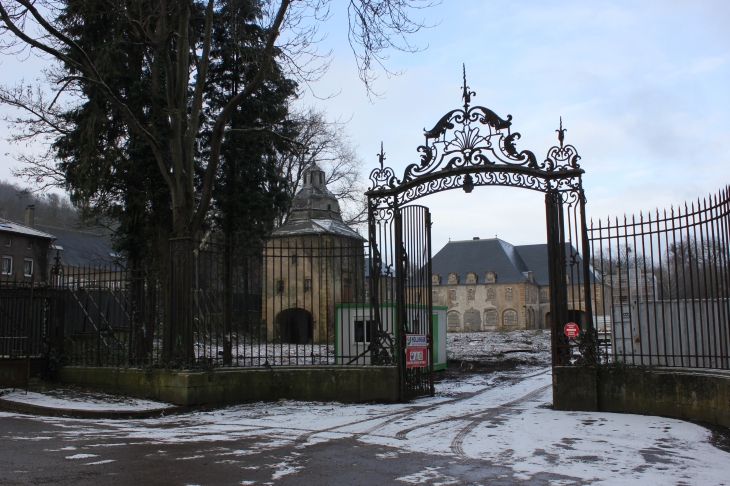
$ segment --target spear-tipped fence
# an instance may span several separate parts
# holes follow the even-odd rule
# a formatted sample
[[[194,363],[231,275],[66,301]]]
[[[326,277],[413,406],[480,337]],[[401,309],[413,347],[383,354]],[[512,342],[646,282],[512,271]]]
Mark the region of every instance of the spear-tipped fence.
[[[605,310],[594,315],[595,325],[599,332],[604,360],[636,365],[730,369],[730,188],[726,187],[717,194],[676,208],[629,217],[600,220],[590,224],[589,235],[592,245],[592,267],[603,279],[609,290],[593,297],[597,308]]]

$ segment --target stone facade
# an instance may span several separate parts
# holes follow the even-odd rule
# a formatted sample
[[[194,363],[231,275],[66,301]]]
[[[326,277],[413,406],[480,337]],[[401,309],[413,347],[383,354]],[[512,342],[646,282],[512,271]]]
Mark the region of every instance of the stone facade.
[[[446,282],[442,283],[442,275],[432,274],[433,305],[447,305],[447,332],[466,332],[512,330],[517,329],[539,329],[545,327],[541,307],[549,304],[549,292],[532,281],[500,283],[494,271],[487,271],[481,280],[476,272],[467,272],[466,279],[452,271],[447,277]],[[542,301],[543,296],[547,301]]]

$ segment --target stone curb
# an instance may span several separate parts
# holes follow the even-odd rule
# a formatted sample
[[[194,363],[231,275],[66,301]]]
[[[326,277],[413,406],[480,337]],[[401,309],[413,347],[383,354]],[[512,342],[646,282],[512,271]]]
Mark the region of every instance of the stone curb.
[[[89,419],[133,419],[156,418],[166,415],[170,415],[188,412],[190,408],[183,406],[173,406],[149,410],[132,411],[114,410],[89,410],[58,408],[48,407],[12,401],[0,398],[0,411],[12,412],[35,415],[58,417]]]

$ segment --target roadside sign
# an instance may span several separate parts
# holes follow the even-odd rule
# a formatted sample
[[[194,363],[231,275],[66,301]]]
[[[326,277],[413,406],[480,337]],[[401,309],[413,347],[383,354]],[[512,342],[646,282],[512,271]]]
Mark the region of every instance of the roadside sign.
[[[428,365],[427,359],[428,355],[428,343],[426,335],[406,335],[406,368],[424,367]]]
[[[572,338],[577,337],[580,331],[579,327],[574,323],[570,322],[566,324],[564,328],[564,332],[568,338]]]

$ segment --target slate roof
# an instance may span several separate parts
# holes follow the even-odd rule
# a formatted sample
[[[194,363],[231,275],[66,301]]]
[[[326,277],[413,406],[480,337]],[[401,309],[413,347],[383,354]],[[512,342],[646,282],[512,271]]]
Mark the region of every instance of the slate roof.
[[[547,244],[543,244],[521,245],[515,247],[523,261],[532,272],[535,283],[541,286],[549,286],[548,257]]]
[[[363,237],[346,225],[342,220],[337,199],[326,187],[324,172],[314,163],[304,173],[304,183],[293,199],[291,212],[284,224],[272,232],[271,237],[278,237],[327,234],[347,237],[363,241]]]
[[[467,272],[472,271],[477,273],[477,282],[484,283],[486,270],[494,270],[497,274],[497,282],[525,282],[528,278],[522,273],[530,270],[516,250],[514,246],[503,240],[497,238],[459,241],[449,241],[432,259],[432,272],[440,275],[444,284],[449,273],[456,272],[460,278],[460,283],[464,283]]]
[[[30,227],[11,221],[3,219],[0,219],[0,233],[22,234],[23,235],[49,239],[53,239],[54,235],[40,231]]]
[[[272,236],[287,236],[306,235],[327,234],[350,237],[355,239],[364,240],[358,233],[347,226],[344,222],[334,219],[303,219],[301,220],[290,220],[286,223],[272,232]]]
[[[78,267],[107,265],[115,261],[114,252],[107,237],[80,231],[43,225],[36,225],[36,227],[54,235],[56,239],[52,244],[49,257],[52,263],[56,255],[55,247],[60,249],[59,254],[62,265]]]
[[[457,241],[449,241],[432,259],[432,272],[441,275],[442,283],[446,284],[449,273],[456,272],[460,278],[459,283],[464,283],[467,272],[472,271],[477,273],[477,283],[484,283],[485,275],[487,270],[494,270],[497,274],[497,283],[517,283],[529,281],[525,273],[529,271],[533,271],[533,279],[536,284],[543,286],[549,285],[548,257],[547,244],[539,244],[514,246],[507,242],[498,238]],[[575,275],[577,282],[582,282],[582,270]],[[582,259],[579,254],[577,259],[578,269],[582,269]],[[594,273],[591,278],[592,282],[601,280]],[[566,253],[569,254],[570,248],[566,242]]]

